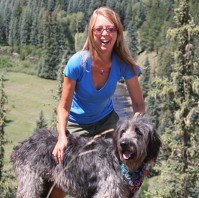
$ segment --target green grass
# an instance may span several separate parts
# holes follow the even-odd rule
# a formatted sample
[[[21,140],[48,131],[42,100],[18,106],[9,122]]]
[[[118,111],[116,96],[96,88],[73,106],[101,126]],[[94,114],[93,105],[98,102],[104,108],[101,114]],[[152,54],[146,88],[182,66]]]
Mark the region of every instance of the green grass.
[[[47,80],[39,78],[38,77],[21,73],[14,73],[10,72],[5,75],[4,90],[8,98],[7,111],[7,120],[9,121],[5,129],[6,138],[8,142],[5,146],[5,161],[4,165],[5,169],[10,168],[10,163],[9,161],[11,152],[14,146],[19,142],[30,136],[32,132],[36,125],[36,120],[38,119],[40,111],[42,110],[47,121],[50,122],[55,104],[53,97],[56,93],[57,85],[57,81]]]
[[[36,48],[33,46],[29,46],[31,45],[27,46],[22,46],[13,48],[9,46],[0,46],[0,69],[1,71],[16,72],[29,74],[34,75],[38,74],[37,73],[38,68],[37,68],[39,63],[41,60],[43,52],[42,49]],[[13,56],[13,52],[17,52],[18,54],[18,56]]]
[[[14,58],[10,56],[0,54],[0,69],[1,71],[16,72],[30,74],[35,75],[37,71],[37,64],[35,64],[31,63],[31,61],[27,59],[28,60],[22,60],[19,58]]]

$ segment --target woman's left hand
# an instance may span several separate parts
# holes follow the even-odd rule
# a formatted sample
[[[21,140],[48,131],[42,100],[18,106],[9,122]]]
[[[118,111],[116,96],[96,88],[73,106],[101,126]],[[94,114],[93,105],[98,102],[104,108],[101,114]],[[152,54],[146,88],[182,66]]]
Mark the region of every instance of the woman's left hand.
[[[135,112],[134,117],[142,117],[143,115],[143,114],[139,112]]]

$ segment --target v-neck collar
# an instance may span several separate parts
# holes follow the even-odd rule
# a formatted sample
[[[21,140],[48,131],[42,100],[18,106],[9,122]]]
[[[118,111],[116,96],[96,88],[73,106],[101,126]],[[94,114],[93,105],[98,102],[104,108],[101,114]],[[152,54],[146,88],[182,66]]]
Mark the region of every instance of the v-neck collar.
[[[93,67],[92,69],[92,63],[91,58],[89,59],[90,71],[91,71],[89,76],[90,78],[91,83],[93,88],[96,92],[99,92],[103,90],[109,82],[112,74],[113,66],[113,54],[112,57],[112,64],[111,65],[109,74],[107,79],[103,86],[99,89],[96,88],[93,81],[92,76],[92,71]]]

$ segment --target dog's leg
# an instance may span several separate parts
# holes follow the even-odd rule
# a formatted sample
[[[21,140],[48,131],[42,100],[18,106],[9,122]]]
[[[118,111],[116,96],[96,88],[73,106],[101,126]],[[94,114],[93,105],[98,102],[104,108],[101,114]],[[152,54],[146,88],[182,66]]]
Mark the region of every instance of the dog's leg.
[[[130,193],[128,188],[120,178],[116,177],[111,177],[111,173],[110,176],[106,178],[106,180],[101,179],[98,185],[97,193],[92,197],[94,198],[125,198],[129,198]]]
[[[37,174],[33,172],[30,172],[29,168],[27,168],[27,172],[25,166],[22,172],[22,169],[19,176],[18,174],[17,181],[17,185],[18,183],[17,190],[17,198],[41,198],[43,197],[44,189],[44,180]]]

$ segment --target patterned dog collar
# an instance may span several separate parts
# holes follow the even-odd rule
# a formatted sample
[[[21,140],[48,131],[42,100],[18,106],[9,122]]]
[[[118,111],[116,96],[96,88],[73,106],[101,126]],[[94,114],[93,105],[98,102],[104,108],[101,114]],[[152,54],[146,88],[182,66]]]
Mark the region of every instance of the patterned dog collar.
[[[147,173],[146,170],[146,166],[144,165],[131,172],[128,171],[126,167],[122,162],[120,165],[123,175],[124,180],[125,180],[128,185],[130,189],[131,193],[133,193],[133,194],[138,191],[142,184],[144,179],[144,177]]]

